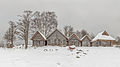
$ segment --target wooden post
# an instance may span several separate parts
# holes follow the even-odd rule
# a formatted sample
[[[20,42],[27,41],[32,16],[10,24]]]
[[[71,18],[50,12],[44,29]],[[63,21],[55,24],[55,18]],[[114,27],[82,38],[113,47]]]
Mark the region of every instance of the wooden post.
[[[99,41],[99,45],[101,46],[101,41]]]
[[[44,43],[45,41],[45,46],[47,46],[47,41],[45,39]]]
[[[67,39],[67,46],[69,46],[69,41]]]
[[[34,46],[34,39],[33,42],[32,46]]]
[[[39,42],[39,47],[40,45],[40,40]]]
[[[81,42],[81,48],[82,46],[82,40]]]
[[[110,46],[112,46],[111,41],[110,42]]]
[[[90,47],[92,47],[92,42],[90,42]]]

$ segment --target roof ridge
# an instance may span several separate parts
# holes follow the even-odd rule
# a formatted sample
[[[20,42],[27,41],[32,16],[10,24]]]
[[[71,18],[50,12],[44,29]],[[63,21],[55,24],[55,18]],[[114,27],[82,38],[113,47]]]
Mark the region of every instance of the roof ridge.
[[[31,40],[33,40],[33,38],[37,35],[35,34],[40,34],[44,39],[45,41],[46,39],[46,38],[41,32],[37,31],[36,31],[34,35],[32,36]]]
[[[63,36],[67,39],[68,39],[64,34],[57,29],[55,29],[47,38],[47,39],[56,31],[57,31]]]
[[[89,35],[85,35],[80,39],[82,40],[86,37],[87,37],[91,40],[92,40],[90,36]]]
[[[71,39],[74,34],[80,42],[81,41],[79,37],[78,38],[77,34],[73,33],[69,38],[69,41]]]

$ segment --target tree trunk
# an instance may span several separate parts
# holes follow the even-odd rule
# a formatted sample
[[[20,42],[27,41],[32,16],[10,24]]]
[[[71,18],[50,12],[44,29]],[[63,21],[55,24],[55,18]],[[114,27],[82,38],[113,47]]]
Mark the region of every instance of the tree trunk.
[[[14,28],[12,24],[12,26],[11,37],[11,45],[13,48],[13,44],[14,32]]]
[[[29,48],[28,47],[28,36],[29,26],[29,22],[27,22],[26,25],[25,37],[25,49]]]
[[[25,37],[25,49],[29,48],[28,47],[27,35]]]

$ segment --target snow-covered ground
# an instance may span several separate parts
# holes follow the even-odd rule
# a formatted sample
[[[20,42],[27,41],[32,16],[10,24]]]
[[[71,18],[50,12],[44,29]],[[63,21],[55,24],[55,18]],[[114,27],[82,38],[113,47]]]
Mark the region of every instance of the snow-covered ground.
[[[119,48],[111,47],[81,47],[77,48],[73,51],[69,51],[66,47],[61,47],[53,46],[55,47],[49,46],[45,47],[33,48],[33,47],[26,50],[24,49],[16,49],[18,48],[8,49],[0,48],[0,67],[120,67],[120,50]]]

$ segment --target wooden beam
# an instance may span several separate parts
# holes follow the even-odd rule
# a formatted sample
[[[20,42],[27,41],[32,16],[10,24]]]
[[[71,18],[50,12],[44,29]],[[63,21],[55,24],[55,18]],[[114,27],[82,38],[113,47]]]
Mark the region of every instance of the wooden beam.
[[[101,41],[99,41],[99,45],[101,46]]]
[[[110,46],[112,46],[111,40],[110,42]]]
[[[32,46],[34,46],[34,40],[31,42],[33,42]]]
[[[81,48],[82,46],[82,40],[81,42]]]

